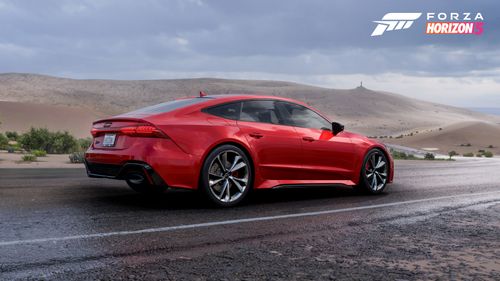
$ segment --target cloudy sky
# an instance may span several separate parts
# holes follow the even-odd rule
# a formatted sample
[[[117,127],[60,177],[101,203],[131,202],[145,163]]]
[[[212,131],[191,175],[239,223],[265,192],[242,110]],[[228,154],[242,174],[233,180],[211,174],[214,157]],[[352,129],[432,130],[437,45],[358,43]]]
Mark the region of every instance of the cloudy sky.
[[[134,1],[124,0],[50,1],[0,0],[0,72],[28,72],[76,78],[151,79],[198,77],[286,80],[334,88],[354,88],[362,80],[367,88],[394,92],[421,99],[461,106],[500,107],[500,1],[418,0],[407,1],[395,0],[338,1],[332,0],[247,0],[141,0]],[[426,12],[480,12],[484,19],[484,31],[482,35],[424,35]],[[419,12],[424,13],[409,30],[388,32],[378,37],[369,36],[377,24],[373,23],[389,12]]]

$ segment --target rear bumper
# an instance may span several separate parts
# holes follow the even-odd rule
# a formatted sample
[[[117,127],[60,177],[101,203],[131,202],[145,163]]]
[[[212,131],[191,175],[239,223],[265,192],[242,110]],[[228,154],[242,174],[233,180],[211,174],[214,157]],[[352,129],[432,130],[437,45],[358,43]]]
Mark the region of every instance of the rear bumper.
[[[120,165],[107,164],[97,163],[91,163],[86,160],[84,161],[86,168],[88,177],[105,178],[110,178],[117,179],[120,174],[122,170],[122,166]]]
[[[90,162],[86,160],[84,162],[86,167],[87,175],[94,178],[103,178],[123,180],[127,180],[127,174],[133,171],[142,173],[150,184],[160,186],[168,186],[164,180],[157,174],[151,166],[146,163],[138,162],[130,162],[123,165],[109,164]]]
[[[145,170],[146,175],[152,174],[153,180],[157,176],[170,187],[193,189],[198,188],[198,179],[200,168],[200,158],[186,153],[179,148],[174,142],[169,139],[153,138],[133,138],[133,142],[130,142],[127,147],[122,149],[112,148],[107,149],[91,147],[85,152],[85,158],[89,177],[94,177],[118,179],[124,179],[127,168],[140,168],[142,172]]]

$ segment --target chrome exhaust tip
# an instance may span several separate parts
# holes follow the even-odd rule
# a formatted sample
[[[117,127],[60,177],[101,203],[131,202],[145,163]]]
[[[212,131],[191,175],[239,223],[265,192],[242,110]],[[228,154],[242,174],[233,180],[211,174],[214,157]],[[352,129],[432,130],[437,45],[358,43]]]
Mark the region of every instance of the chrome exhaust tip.
[[[146,178],[145,177],[142,173],[135,172],[133,173],[127,174],[126,180],[133,184],[135,184],[139,185],[145,182]]]

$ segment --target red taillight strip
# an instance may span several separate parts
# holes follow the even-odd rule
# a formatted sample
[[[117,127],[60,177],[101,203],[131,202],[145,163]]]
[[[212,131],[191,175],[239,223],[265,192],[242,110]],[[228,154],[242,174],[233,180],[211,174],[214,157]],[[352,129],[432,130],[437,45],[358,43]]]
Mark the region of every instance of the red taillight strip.
[[[136,137],[142,137],[163,138],[167,138],[169,137],[153,125],[142,125],[121,127],[119,128],[106,128],[100,129],[96,128],[92,128],[91,133],[93,137],[96,137],[103,134],[108,133],[117,133],[129,136]]]

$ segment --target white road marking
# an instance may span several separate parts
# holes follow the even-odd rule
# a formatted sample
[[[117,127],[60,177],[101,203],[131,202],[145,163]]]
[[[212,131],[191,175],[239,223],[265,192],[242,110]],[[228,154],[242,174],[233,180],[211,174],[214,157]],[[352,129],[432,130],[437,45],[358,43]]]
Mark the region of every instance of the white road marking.
[[[72,236],[45,238],[23,240],[5,241],[0,241],[0,246],[6,246],[49,242],[53,242],[73,240],[95,238],[100,238],[114,236],[121,236],[139,234],[154,233],[197,228],[245,223],[302,217],[314,216],[346,212],[379,208],[390,207],[416,203],[467,197],[485,195],[500,194],[500,191],[491,191],[493,192],[472,193],[437,197],[404,201],[371,205],[347,208],[309,212],[288,214],[284,215],[257,217],[220,221],[192,224],[143,229],[128,231],[121,231],[101,233],[77,235]]]

